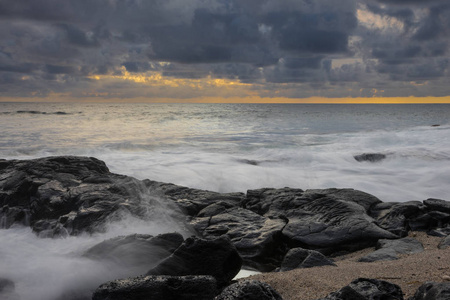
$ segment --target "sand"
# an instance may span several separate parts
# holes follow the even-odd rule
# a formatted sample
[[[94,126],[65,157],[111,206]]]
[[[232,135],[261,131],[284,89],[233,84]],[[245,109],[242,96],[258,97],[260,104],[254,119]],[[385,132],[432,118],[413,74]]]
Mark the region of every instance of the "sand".
[[[299,300],[318,299],[349,284],[353,280],[361,277],[385,280],[400,286],[406,299],[414,294],[419,286],[428,281],[444,282],[450,280],[450,248],[444,249],[437,249],[441,238],[429,236],[421,232],[413,232],[409,234],[424,244],[425,251],[420,253],[401,256],[399,260],[391,261],[382,261],[369,263],[363,262],[357,262],[358,259],[374,250],[373,248],[367,249],[341,257],[334,258],[337,267],[327,266],[304,269],[299,269],[286,272],[277,272],[254,275],[247,278],[266,282],[281,294],[285,300]]]

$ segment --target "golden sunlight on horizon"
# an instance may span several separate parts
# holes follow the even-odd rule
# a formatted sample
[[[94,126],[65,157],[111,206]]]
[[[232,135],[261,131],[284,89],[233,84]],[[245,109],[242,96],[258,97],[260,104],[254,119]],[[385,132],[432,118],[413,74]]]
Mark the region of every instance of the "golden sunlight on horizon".
[[[267,97],[251,96],[253,97],[203,97],[182,99],[178,98],[147,98],[143,97],[127,98],[117,98],[85,97],[79,98],[70,96],[66,94],[53,94],[46,98],[28,97],[13,98],[7,97],[0,97],[0,102],[51,102],[56,103],[60,102],[85,103],[244,103],[267,104],[358,104],[450,104],[450,96],[440,97],[377,97],[365,98],[361,97],[355,98],[346,97],[340,98],[313,97],[305,98]]]

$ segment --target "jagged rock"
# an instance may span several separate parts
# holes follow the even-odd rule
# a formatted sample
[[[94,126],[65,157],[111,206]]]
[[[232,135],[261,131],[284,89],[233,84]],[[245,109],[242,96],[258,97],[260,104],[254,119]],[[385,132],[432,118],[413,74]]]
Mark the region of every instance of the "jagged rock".
[[[8,221],[6,226],[10,226],[12,221],[21,221],[29,215],[30,226],[43,237],[63,236],[69,234],[75,235],[83,231],[87,232],[102,231],[104,223],[108,220],[120,219],[123,214],[131,214],[143,218],[151,218],[162,213],[177,215],[180,211],[175,204],[159,202],[157,198],[149,196],[149,189],[143,182],[131,177],[110,173],[104,162],[94,158],[65,156],[26,160],[0,160],[0,207],[4,207],[0,215],[0,219],[5,216],[5,205],[6,211],[17,210],[14,217],[10,214],[6,215]],[[183,219],[178,216],[174,219]]]
[[[425,282],[422,286],[419,287],[414,296],[409,298],[408,300],[446,300],[450,299],[450,283]]]
[[[445,200],[429,198],[429,199],[423,201],[424,205],[426,205],[430,210],[437,211],[450,214],[450,202]]]
[[[249,210],[241,208],[234,208],[222,210],[217,208],[218,205],[213,204],[217,209],[212,209],[206,208],[198,214],[203,217],[192,218],[191,225],[204,237],[208,239],[214,238],[222,236],[227,236],[232,241],[246,265],[261,271],[270,271],[277,268],[286,251],[281,234],[282,230],[286,224],[286,221],[281,219],[272,219],[261,216]],[[208,212],[219,213],[210,215]]]
[[[211,275],[217,280],[217,284],[221,287],[226,286],[239,272],[242,265],[242,260],[234,246],[227,237],[223,237],[211,240],[206,240],[195,237],[191,237],[186,239],[180,247],[170,256],[145,274],[148,275],[169,275],[174,276],[197,275]]]
[[[282,296],[270,286],[267,284],[259,281],[253,280],[245,280],[233,284],[225,288],[214,300],[272,300],[283,300]]]
[[[424,250],[423,246],[420,242],[413,238],[404,238],[396,240],[378,240],[376,247],[377,250],[359,259],[360,262],[371,262],[383,260],[394,260],[398,259],[398,254],[411,254],[423,252]]]
[[[417,218],[425,213],[425,206],[422,202],[418,201],[410,201],[401,203],[393,202],[379,203],[372,207],[369,213],[376,221],[376,222],[380,227],[389,231],[404,238],[411,229],[410,221]]]
[[[128,299],[139,300],[190,300],[194,299],[203,300],[212,300],[217,293],[216,280],[211,276],[141,276],[137,277],[118,280],[105,283],[99,286],[94,293],[92,299],[95,300],[124,300]]]
[[[446,227],[433,229],[428,231],[427,234],[433,236],[441,237],[445,237],[449,235],[450,235],[450,227],[448,224]]]
[[[96,260],[104,260],[111,261],[121,266],[130,267],[139,266],[147,270],[157,265],[162,260],[169,256],[183,243],[184,239],[182,235],[178,233],[168,233],[156,236],[137,234],[126,236],[122,236],[104,241],[88,249],[83,256]]]
[[[344,287],[338,291],[330,294],[324,298],[318,299],[319,300],[374,300],[378,299],[395,300],[403,300],[403,294],[401,289],[398,285],[390,283],[389,282],[375,279],[360,278],[353,281],[348,285]]]
[[[386,155],[381,153],[362,153],[364,154],[356,155],[354,157],[356,161],[360,162],[366,161],[371,162],[378,162],[385,159],[386,157]]]
[[[450,235],[442,239],[438,246],[439,249],[445,249],[449,247],[450,247]]]
[[[327,258],[319,252],[313,250],[309,250],[300,248],[294,248],[289,250],[281,264],[280,271],[287,271],[299,268],[309,268],[318,266],[322,266],[329,265],[336,266],[333,261]]]
[[[247,192],[247,198],[243,204],[244,207],[267,217],[282,217],[287,219],[288,223],[282,231],[283,235],[288,238],[290,244],[294,247],[310,248],[328,252],[334,252],[349,246],[353,250],[362,248],[374,244],[379,238],[397,238],[397,236],[377,226],[374,221],[367,213],[373,205],[382,201],[369,194],[351,189],[338,189],[310,190],[304,191],[297,189],[283,188],[285,189],[261,189]]]

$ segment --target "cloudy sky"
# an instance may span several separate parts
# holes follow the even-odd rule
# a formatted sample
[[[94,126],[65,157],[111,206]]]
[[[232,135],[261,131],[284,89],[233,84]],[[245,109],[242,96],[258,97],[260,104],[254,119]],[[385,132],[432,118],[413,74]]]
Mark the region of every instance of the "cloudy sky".
[[[388,99],[421,99],[427,101],[450,101],[450,0],[19,0],[0,0],[0,101],[18,100],[23,101],[165,101],[183,102],[196,101],[315,101],[353,98]]]

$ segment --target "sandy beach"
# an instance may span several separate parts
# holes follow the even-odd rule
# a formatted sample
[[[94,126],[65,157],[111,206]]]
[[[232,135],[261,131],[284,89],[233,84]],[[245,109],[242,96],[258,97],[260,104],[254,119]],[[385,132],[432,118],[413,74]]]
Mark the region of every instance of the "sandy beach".
[[[412,232],[409,236],[417,239],[423,244],[425,251],[421,253],[401,256],[399,260],[393,261],[382,261],[369,263],[356,261],[361,257],[371,252],[374,248],[365,249],[348,255],[334,258],[337,267],[327,266],[304,269],[299,269],[285,272],[258,274],[247,278],[266,282],[279,292],[285,300],[311,300],[320,298],[338,290],[348,284],[353,280],[361,277],[385,280],[400,286],[404,294],[405,299],[413,295],[419,286],[428,281],[442,282],[450,279],[450,249],[437,249],[441,238],[430,236],[422,232]]]

